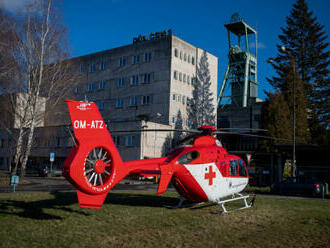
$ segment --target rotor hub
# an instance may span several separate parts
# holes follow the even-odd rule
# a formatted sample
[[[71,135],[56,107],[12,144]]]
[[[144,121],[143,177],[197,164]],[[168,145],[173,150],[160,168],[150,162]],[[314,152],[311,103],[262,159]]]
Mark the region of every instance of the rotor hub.
[[[99,174],[102,174],[104,172],[105,168],[105,164],[103,160],[97,160],[95,163],[95,172]]]

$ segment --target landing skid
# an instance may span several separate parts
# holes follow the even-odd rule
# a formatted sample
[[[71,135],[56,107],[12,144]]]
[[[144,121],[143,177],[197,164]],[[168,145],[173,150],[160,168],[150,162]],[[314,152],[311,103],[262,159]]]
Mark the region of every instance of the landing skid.
[[[228,199],[220,201],[215,202],[222,207],[223,211],[221,214],[224,214],[238,210],[249,208],[253,206],[255,199],[256,195],[255,194],[249,203],[247,203],[247,198],[251,197],[249,196],[251,195],[247,195],[237,194],[237,196],[233,195],[231,199]],[[244,202],[244,206],[240,208],[233,209],[228,211],[225,206],[225,203],[235,201],[237,200],[243,200]]]

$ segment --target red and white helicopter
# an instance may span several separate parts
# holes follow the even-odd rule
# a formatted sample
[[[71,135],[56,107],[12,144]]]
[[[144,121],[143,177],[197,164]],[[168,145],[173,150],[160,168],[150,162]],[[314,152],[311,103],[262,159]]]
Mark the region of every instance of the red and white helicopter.
[[[195,202],[211,202],[219,204],[222,208],[224,213],[228,212],[224,204],[229,201],[244,200],[244,206],[238,209],[249,208],[253,203],[253,199],[250,203],[246,202],[249,195],[243,195],[239,193],[248,185],[249,177],[245,163],[240,157],[229,154],[219,141],[213,136],[218,132],[211,126],[203,126],[192,136],[193,140],[192,145],[187,145],[176,148],[166,157],[128,161],[123,161],[112,139],[95,103],[67,100],[69,111],[76,140],[76,144],[66,159],[62,168],[64,177],[77,188],[79,205],[84,208],[101,208],[108,193],[116,184],[129,175],[136,175],[144,177],[160,176],[157,194],[163,194],[171,181],[177,191],[182,197],[179,205],[186,199]],[[224,200],[228,196],[232,197]]]

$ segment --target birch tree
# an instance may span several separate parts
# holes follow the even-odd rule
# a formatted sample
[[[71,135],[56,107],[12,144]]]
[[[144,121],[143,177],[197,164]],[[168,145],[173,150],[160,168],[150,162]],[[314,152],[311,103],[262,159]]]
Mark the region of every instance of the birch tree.
[[[60,12],[56,3],[52,0],[37,0],[26,7],[24,14],[19,16],[16,20],[14,28],[16,34],[14,42],[15,46],[12,55],[18,65],[18,70],[17,74],[19,78],[11,82],[7,90],[16,93],[16,97],[14,116],[19,116],[18,134],[14,159],[15,165],[15,172],[20,154],[23,154],[22,170],[24,173],[31,150],[36,126],[42,125],[45,115],[44,111],[46,103],[51,103],[50,106],[54,106],[74,88],[74,84],[79,81],[79,75],[74,68],[76,68],[69,60],[64,61],[69,56],[66,38],[67,33],[65,27],[61,22]],[[26,144],[23,140],[26,133]]]

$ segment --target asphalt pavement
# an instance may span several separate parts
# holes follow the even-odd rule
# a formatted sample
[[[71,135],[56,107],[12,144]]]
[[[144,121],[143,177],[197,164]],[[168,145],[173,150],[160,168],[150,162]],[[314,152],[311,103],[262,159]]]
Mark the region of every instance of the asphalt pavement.
[[[29,183],[24,184],[20,184],[16,186],[16,192],[46,192],[69,191],[73,191],[76,189],[63,177],[24,177]],[[151,182],[145,181],[140,181],[124,179],[111,190],[137,190],[152,191],[157,192],[158,185]],[[0,193],[8,193],[13,192],[13,186],[5,185],[0,185]],[[171,185],[167,191],[174,192],[175,190]]]

